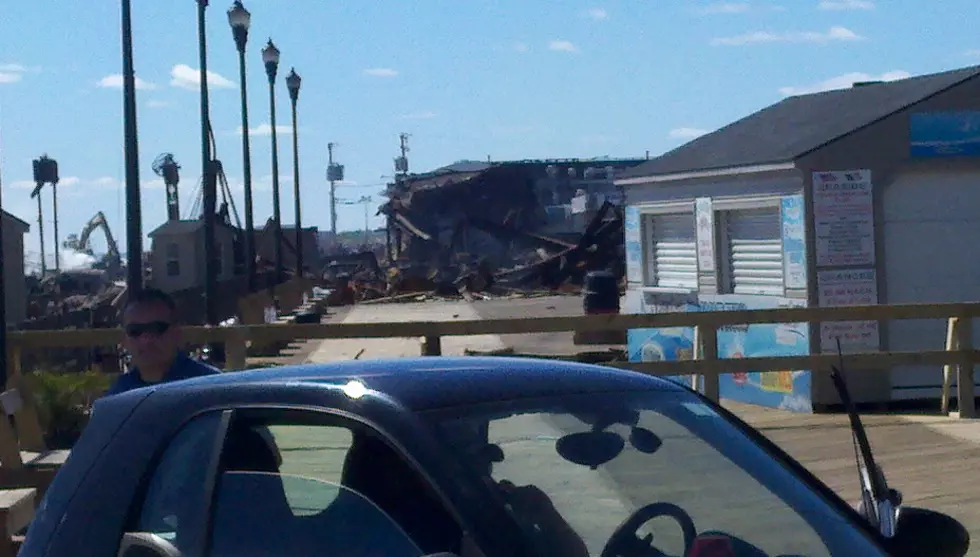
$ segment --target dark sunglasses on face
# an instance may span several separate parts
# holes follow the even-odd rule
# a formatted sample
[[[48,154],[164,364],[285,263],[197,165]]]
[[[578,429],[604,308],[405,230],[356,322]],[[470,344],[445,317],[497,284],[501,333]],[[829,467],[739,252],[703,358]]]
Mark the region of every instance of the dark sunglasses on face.
[[[132,323],[125,326],[125,332],[128,337],[133,338],[138,338],[146,334],[153,336],[159,336],[167,332],[171,326],[170,323],[162,321],[155,321],[144,323]]]

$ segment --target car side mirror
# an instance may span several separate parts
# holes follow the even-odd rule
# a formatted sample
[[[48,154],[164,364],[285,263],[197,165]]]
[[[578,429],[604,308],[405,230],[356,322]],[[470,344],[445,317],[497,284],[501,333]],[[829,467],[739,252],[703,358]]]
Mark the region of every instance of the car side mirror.
[[[142,532],[124,534],[117,554],[118,557],[181,557],[181,552],[169,541],[157,534]]]
[[[914,557],[925,555],[936,557],[963,557],[968,551],[970,544],[970,537],[966,528],[958,521],[952,517],[932,510],[910,507],[903,507],[900,512],[895,535],[885,542],[890,554],[896,557]]]

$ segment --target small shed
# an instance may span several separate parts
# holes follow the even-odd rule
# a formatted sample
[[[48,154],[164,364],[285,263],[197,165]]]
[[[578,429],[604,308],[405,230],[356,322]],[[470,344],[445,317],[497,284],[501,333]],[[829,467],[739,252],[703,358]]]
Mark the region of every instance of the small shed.
[[[816,306],[980,301],[980,187],[980,66],[888,82],[856,83],[851,88],[787,98],[633,169],[615,182],[626,190],[627,311],[635,313]],[[937,349],[945,340],[944,322],[898,321],[884,327],[876,322],[825,323],[819,328],[804,325],[755,325],[719,332],[720,357],[798,355],[835,351],[856,352]],[[804,412],[839,402],[828,377],[803,370],[725,375],[721,380],[721,397]],[[938,398],[943,377],[939,367],[907,365],[876,373],[856,373],[849,378],[859,402]],[[690,358],[692,330],[649,329],[629,331],[629,350],[632,361]]]
[[[6,320],[8,326],[18,326],[26,319],[27,311],[27,291],[25,267],[25,258],[24,237],[29,231],[30,227],[28,223],[4,210],[2,214],[3,238],[3,264]]]
[[[205,282],[205,260],[209,256],[216,260],[218,272],[217,281],[232,280],[236,275],[236,230],[218,221],[215,225],[215,252],[207,255],[204,250],[204,221],[196,220],[170,220],[152,231],[148,235],[151,241],[151,276],[149,284],[166,292],[170,292],[203,287]]]

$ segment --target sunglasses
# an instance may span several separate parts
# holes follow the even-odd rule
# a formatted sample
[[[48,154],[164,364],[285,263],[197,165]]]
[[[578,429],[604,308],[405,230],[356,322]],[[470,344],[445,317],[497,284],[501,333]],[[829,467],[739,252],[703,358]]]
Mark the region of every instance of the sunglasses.
[[[138,338],[144,335],[159,336],[167,332],[172,327],[170,323],[163,321],[154,321],[145,323],[132,323],[125,326],[125,332],[128,337],[133,338]]]

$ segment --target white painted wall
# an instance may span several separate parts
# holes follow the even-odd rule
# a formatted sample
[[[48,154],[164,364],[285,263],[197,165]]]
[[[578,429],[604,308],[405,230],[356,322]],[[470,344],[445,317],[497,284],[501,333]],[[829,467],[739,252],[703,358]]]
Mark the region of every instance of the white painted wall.
[[[881,220],[884,234],[885,304],[980,301],[980,168],[960,170],[907,170],[900,173],[883,191]],[[936,350],[945,346],[946,324],[943,320],[895,320],[888,325],[887,350],[898,351]],[[938,366],[902,366],[893,370],[891,378],[894,399],[932,398],[939,397],[943,370]],[[980,328],[975,328],[974,344],[980,342]]]

